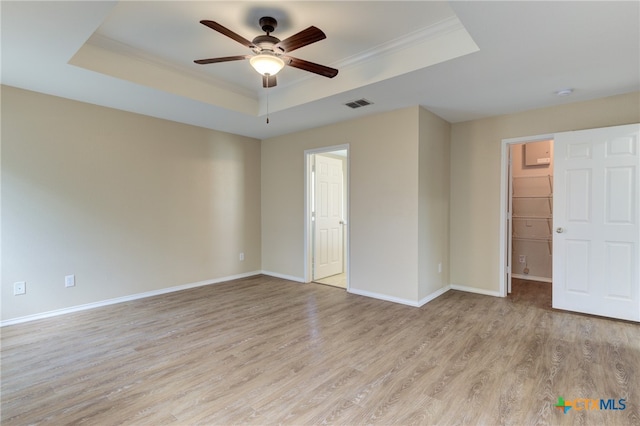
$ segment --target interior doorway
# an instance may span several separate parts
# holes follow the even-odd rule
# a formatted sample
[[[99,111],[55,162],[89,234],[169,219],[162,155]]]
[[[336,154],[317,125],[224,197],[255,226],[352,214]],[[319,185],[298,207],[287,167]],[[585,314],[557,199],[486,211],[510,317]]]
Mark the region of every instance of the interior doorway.
[[[306,254],[305,277],[307,282],[313,282],[348,289],[348,187],[349,145],[341,145],[305,151],[305,218]]]
[[[500,287],[501,296],[507,296],[510,284],[516,275],[514,254],[510,246],[518,213],[510,202],[517,190],[509,178],[513,172],[512,145],[550,140],[557,155],[549,155],[551,191],[549,195],[529,193],[526,197],[552,200],[549,216],[553,218],[551,228],[553,237],[547,242],[548,235],[537,235],[542,244],[549,243],[549,251],[552,255],[552,308],[640,322],[640,271],[637,253],[640,242],[640,229],[637,212],[640,207],[640,186],[637,179],[640,162],[638,143],[640,139],[640,124],[625,125],[563,132],[545,136],[502,140],[503,168],[501,178],[501,261]],[[548,161],[543,157],[540,163]],[[531,278],[531,270],[526,277]]]
[[[511,202],[510,208],[512,223],[510,236],[511,240],[510,248],[512,255],[511,277],[523,280],[551,283],[552,277],[552,257],[553,253],[552,240],[553,212],[553,140],[547,140],[510,145],[511,170],[510,191]]]
[[[514,291],[530,291],[534,286],[539,291],[551,294],[553,251],[553,135],[541,135],[531,137],[502,140],[502,151],[503,167],[501,179],[501,264],[500,296],[506,297]]]
[[[508,216],[511,222],[508,245],[508,249],[511,254],[510,280],[507,284],[509,296],[514,300],[524,301],[549,310],[552,306],[553,224],[553,140],[509,144],[510,171]]]

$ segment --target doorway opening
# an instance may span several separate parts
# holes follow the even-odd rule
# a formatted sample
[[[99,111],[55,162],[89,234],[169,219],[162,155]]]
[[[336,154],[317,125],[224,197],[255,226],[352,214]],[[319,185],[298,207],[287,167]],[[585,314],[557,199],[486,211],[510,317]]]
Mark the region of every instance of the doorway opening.
[[[504,297],[510,295],[516,299],[550,308],[552,303],[553,223],[553,134],[531,137],[503,140],[502,147],[503,168],[501,179],[501,234],[501,270],[500,295]]]
[[[637,254],[640,243],[640,228],[636,214],[640,206],[640,186],[637,179],[640,162],[638,143],[640,139],[640,123],[610,127],[569,131],[538,137],[502,140],[503,169],[501,173],[501,259],[500,289],[502,296],[507,296],[509,283],[516,274],[515,263],[520,259],[514,259],[510,246],[517,216],[516,208],[511,209],[510,201],[517,188],[510,188],[512,169],[508,160],[512,144],[527,143],[550,140],[556,156],[550,155],[553,193],[548,196],[538,194],[539,198],[552,198],[553,236],[549,250],[553,257],[552,286],[552,308],[640,322],[640,271]],[[534,275],[530,269],[528,276]]]
[[[305,151],[305,274],[305,282],[313,282],[348,289],[348,246],[348,189],[349,145],[340,145],[318,149]]]

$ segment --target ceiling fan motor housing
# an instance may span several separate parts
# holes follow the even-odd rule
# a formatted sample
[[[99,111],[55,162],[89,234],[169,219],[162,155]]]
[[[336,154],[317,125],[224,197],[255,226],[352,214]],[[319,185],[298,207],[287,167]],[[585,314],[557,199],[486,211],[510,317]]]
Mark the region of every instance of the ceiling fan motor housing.
[[[268,34],[274,31],[277,26],[277,21],[275,18],[271,17],[263,17],[259,19],[259,24],[263,31],[264,31]]]
[[[260,53],[265,50],[270,51],[274,51],[273,46],[281,41],[277,38],[269,35],[259,35],[252,40],[252,42],[257,48],[252,50],[257,53]]]

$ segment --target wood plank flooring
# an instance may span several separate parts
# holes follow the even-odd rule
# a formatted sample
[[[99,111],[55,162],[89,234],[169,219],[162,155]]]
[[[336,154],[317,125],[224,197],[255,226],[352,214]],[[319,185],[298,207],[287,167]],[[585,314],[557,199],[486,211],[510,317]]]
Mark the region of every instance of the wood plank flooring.
[[[314,280],[315,283],[323,284],[341,288],[346,289],[347,287],[346,273],[343,272],[339,274],[331,276],[321,279]]]
[[[51,424],[134,425],[327,424],[442,424],[531,425],[535,424],[640,425],[640,328],[638,324],[556,311],[546,306],[530,287],[503,299],[450,290],[420,309],[348,294],[342,289],[259,276],[2,328],[1,425]],[[626,410],[570,411],[566,414],[554,407],[559,398],[626,399]]]

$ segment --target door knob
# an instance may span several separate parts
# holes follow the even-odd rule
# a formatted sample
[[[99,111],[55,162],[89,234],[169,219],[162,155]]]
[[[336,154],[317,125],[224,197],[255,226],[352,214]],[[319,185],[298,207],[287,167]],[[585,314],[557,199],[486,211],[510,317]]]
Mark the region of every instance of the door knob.
[[[556,228],[556,233],[563,233],[564,231],[565,230],[561,227],[557,227],[559,228]]]

